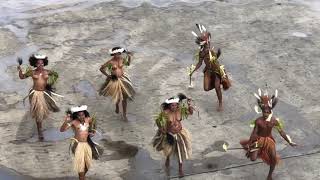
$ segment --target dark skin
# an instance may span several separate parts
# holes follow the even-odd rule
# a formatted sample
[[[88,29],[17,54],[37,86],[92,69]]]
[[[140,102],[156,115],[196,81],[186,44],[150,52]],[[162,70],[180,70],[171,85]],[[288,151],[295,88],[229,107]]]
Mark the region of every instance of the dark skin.
[[[60,128],[60,132],[64,132],[70,128],[71,126],[75,133],[75,134],[74,138],[78,140],[80,142],[87,142],[87,139],[89,135],[95,135],[88,132],[88,129],[84,131],[82,130],[80,130],[80,124],[84,125],[85,123],[89,125],[92,121],[93,120],[89,117],[85,117],[85,113],[83,112],[78,112],[78,118],[73,120],[71,118],[69,113],[64,119],[64,122]],[[88,171],[87,166],[85,169],[85,172],[81,172],[77,175],[79,175],[79,180],[85,180],[85,176]],[[68,124],[68,123],[71,125],[70,127]]]
[[[101,73],[108,77],[106,78],[111,78],[111,76],[112,75],[114,75],[119,78],[123,75],[124,71],[123,72],[124,60],[121,56],[121,53],[117,53],[108,61],[100,67],[100,69]],[[128,121],[127,120],[126,112],[127,106],[127,97],[124,97],[123,101],[122,99],[123,116],[124,120]],[[127,52],[129,58],[128,59],[128,65],[132,64],[131,63],[131,59],[133,54],[131,52]],[[106,68],[111,65],[111,75],[106,72]],[[116,109],[115,111],[118,115],[119,111],[119,102],[116,103]]]
[[[178,103],[174,103],[170,104],[170,109],[164,111],[168,117],[168,120],[167,127],[159,130],[163,133],[171,132],[170,133],[174,134],[178,133],[182,130],[182,126],[181,122],[182,118],[180,109]],[[187,100],[188,106],[188,114],[191,115],[193,114],[193,108],[191,105],[191,99],[189,99]],[[170,162],[170,156],[168,156],[167,158],[166,156],[166,160],[165,164],[167,172],[169,170]],[[178,162],[179,164],[179,176],[181,177],[185,176],[184,175],[182,168],[182,163]]]
[[[44,69],[44,64],[43,60],[38,60],[36,63],[36,69],[32,70],[32,74],[31,76],[33,80],[33,89],[38,91],[42,91],[46,90],[47,81],[49,76],[50,70]],[[42,141],[44,139],[42,131],[42,120],[36,120],[38,133],[39,140],[41,140]],[[25,79],[29,77],[30,76],[28,76],[22,72],[22,69],[20,65],[16,68],[19,70],[19,78],[21,79]]]
[[[205,91],[209,91],[213,89],[214,88],[218,97],[219,105],[217,110],[219,111],[223,111],[222,100],[221,80],[221,79],[216,73],[208,71],[209,70],[215,69],[219,69],[219,65],[218,67],[212,63],[211,64],[210,59],[209,52],[210,50],[213,56],[215,53],[210,47],[210,42],[208,36],[208,34],[204,34],[201,38],[207,42],[202,46],[203,50],[199,52],[199,60],[194,70],[191,74],[191,77],[193,73],[200,68],[203,62],[205,63],[206,67],[205,66],[204,77],[204,89]]]
[[[272,129],[276,126],[280,127],[279,126],[279,122],[275,119],[277,118],[272,117],[270,121],[266,121],[266,120],[271,112],[271,108],[266,104],[264,102],[261,109],[262,109],[263,116],[256,119],[255,124],[255,126],[251,134],[248,145],[252,144],[256,141],[258,137],[269,137],[273,138],[272,135]],[[271,158],[272,162],[271,162],[267,180],[272,180],[272,174],[275,168],[276,164],[276,154],[274,153],[275,154],[271,154]],[[278,131],[282,138],[286,140],[291,146],[296,146],[296,144],[291,142],[290,141],[287,137],[287,136],[283,129],[278,129]],[[248,152],[247,156],[249,156],[251,161],[255,161],[258,157],[258,152],[260,151],[254,151],[252,152]],[[275,148],[273,152],[277,152],[275,150]],[[250,149],[250,147],[247,148]]]

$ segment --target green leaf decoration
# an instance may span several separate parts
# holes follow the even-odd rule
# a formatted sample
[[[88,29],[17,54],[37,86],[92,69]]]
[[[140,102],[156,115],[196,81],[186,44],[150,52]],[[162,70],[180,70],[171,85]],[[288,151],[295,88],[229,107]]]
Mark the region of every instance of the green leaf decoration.
[[[107,63],[107,68],[111,73],[112,69],[112,64],[110,63],[108,65]]]
[[[48,85],[52,85],[51,86],[55,84],[57,81],[59,76],[57,72],[53,71],[50,71],[49,76],[47,81]]]
[[[33,71],[32,68],[33,67],[28,66],[25,73],[25,76],[28,77],[32,76]]]
[[[196,62],[197,64],[199,61],[199,54],[200,50],[198,48],[194,54],[194,59]]]
[[[123,63],[125,66],[129,66],[129,56],[127,54],[126,57],[124,59]]]
[[[183,102],[180,106],[181,115],[183,120],[188,118],[188,114],[189,116],[188,112],[188,108],[186,104],[184,103]]]
[[[250,123],[250,127],[253,128],[255,127],[255,120],[251,120]]]
[[[97,120],[96,115],[95,113],[91,118],[92,120],[90,124],[89,125],[89,132],[95,131],[97,127],[97,125],[96,118]]]
[[[284,127],[284,123],[281,119],[277,119],[278,123],[278,124],[279,125],[275,126],[278,131],[281,131]]]
[[[159,128],[163,128],[166,127],[167,123],[168,117],[166,113],[162,111],[163,112],[161,112],[157,115],[156,116],[155,122],[156,124]]]

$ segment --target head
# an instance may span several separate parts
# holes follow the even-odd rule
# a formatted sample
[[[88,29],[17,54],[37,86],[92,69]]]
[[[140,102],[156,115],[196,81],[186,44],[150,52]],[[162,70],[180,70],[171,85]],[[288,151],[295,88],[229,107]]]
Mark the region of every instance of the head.
[[[123,48],[119,47],[115,47],[110,50],[109,51],[109,52],[111,56],[115,56],[116,57],[121,55],[121,54],[126,52],[127,51]]]
[[[48,65],[48,60],[47,56],[39,54],[34,54],[30,56],[29,61],[30,65],[37,68],[42,68],[47,65]]]
[[[164,101],[166,102],[162,103],[162,109],[165,110],[169,110],[173,112],[177,111],[179,108],[179,104],[182,100],[187,98],[184,94],[180,93],[176,96],[174,96]]]
[[[196,24],[197,27],[200,33],[199,35],[192,31],[192,33],[196,38],[195,42],[199,45],[201,49],[205,47],[210,47],[210,45],[211,35],[209,31],[208,33],[206,29],[203,25],[199,24]]]
[[[87,110],[87,106],[85,105],[81,105],[83,106],[79,106],[70,108],[70,111],[67,111],[72,113],[72,119],[82,121],[87,117],[90,117],[89,112]]]
[[[85,111],[74,112],[72,115],[72,119],[76,119],[80,121],[85,121],[83,120],[87,117],[90,117],[89,112],[85,110]]]
[[[173,111],[174,112],[178,110],[179,104],[177,103],[173,103],[169,104],[170,111]]]
[[[261,110],[261,112],[259,112],[257,107],[255,107],[256,112],[258,113],[262,113],[264,119],[271,120],[267,118],[271,118],[273,112],[272,111],[273,109],[276,105],[278,101],[277,95],[278,93],[278,91],[276,90],[274,95],[270,98],[267,91],[266,90],[263,96],[260,89],[258,91],[258,94],[255,93],[255,97],[256,95],[258,105]]]

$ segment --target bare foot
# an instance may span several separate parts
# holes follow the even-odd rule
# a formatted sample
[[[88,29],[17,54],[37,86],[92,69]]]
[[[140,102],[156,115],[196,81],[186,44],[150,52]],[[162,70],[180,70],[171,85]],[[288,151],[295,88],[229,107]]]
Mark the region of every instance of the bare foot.
[[[267,179],[268,180],[272,180],[272,176],[268,176]]]
[[[169,168],[170,164],[170,160],[166,159],[165,166],[167,168]]]
[[[217,109],[218,112],[222,112],[223,111],[223,107],[224,106],[220,105],[219,106]]]
[[[44,139],[43,133],[41,132],[40,131],[38,135],[39,141],[43,141]]]
[[[122,115],[122,119],[125,121],[129,121],[128,120],[126,115]]]
[[[184,174],[182,170],[179,170],[179,178],[185,177],[184,176]]]
[[[116,108],[115,113],[119,114],[119,108]]]
[[[170,170],[169,166],[166,165],[165,168],[165,172],[167,176],[170,176]]]

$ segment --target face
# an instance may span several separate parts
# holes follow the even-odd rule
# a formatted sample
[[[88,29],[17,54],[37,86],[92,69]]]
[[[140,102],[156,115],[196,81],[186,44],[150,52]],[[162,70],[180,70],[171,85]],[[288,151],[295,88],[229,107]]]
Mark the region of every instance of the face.
[[[77,115],[79,120],[82,121],[85,119],[85,114],[82,110],[82,112],[78,112]]]
[[[210,38],[211,40],[210,35],[208,32],[206,32],[202,34],[200,38],[201,40],[200,45],[210,45]]]
[[[268,118],[268,117],[271,112],[271,108],[268,103],[268,98],[266,97],[262,97],[261,100],[261,105],[260,105],[262,112],[263,116],[265,119]]]
[[[178,108],[178,103],[171,103],[170,106],[170,110],[172,111],[176,111]]]
[[[42,60],[37,60],[36,65],[37,68],[43,68],[44,66],[44,61]]]

